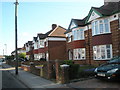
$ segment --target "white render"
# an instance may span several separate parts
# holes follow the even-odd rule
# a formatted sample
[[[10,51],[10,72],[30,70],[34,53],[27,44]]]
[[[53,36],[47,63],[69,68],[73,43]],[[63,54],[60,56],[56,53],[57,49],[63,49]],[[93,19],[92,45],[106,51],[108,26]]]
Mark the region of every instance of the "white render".
[[[89,22],[96,19],[100,17],[98,14],[93,11],[88,21]]]
[[[61,38],[57,37],[53,38],[55,37],[48,37],[48,41],[66,41],[66,38]]]

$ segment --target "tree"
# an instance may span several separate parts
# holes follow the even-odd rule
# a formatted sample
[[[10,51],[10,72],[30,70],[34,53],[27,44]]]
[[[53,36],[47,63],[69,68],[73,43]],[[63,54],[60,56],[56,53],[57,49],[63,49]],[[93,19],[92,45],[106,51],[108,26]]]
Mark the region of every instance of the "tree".
[[[25,58],[26,57],[26,53],[21,53],[17,56],[20,58]]]

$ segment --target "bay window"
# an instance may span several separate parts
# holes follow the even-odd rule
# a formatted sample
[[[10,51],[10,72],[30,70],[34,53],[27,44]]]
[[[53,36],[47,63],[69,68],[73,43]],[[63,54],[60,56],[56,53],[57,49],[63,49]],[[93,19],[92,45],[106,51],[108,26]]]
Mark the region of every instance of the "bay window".
[[[84,38],[84,30],[83,29],[79,29],[77,30],[73,30],[72,32],[73,36],[73,40],[83,40]]]
[[[96,46],[93,46],[93,56],[94,60],[100,60],[111,59],[112,57],[112,45],[100,45]]]
[[[73,52],[73,57],[74,55],[73,59],[76,60],[81,60],[85,59],[85,48],[76,48],[78,49],[74,49]]]
[[[102,20],[97,20],[92,22],[92,33],[93,37],[95,35],[101,34],[110,33],[110,28],[109,24],[110,24],[108,19],[100,19]]]

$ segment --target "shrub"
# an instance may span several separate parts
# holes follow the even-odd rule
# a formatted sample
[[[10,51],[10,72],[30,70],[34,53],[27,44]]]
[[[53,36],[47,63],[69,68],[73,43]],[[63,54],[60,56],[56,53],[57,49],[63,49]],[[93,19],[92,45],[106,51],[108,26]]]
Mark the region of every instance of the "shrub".
[[[75,63],[71,60],[64,60],[62,64],[65,64],[70,65],[69,68],[69,77],[70,79],[74,79],[78,76],[79,64],[73,64]]]

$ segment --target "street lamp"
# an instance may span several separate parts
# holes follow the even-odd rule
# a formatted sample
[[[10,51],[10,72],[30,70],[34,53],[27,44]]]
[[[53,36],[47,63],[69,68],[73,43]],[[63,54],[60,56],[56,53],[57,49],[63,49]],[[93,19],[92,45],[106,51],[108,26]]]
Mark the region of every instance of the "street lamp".
[[[16,72],[15,72],[17,76],[18,74],[18,59],[17,46],[17,7],[19,3],[18,4],[18,0],[16,0],[15,4],[14,2],[15,6],[15,51],[16,55],[15,53],[16,59],[16,69],[15,67]]]
[[[7,44],[3,44],[5,45],[5,55],[7,55]]]

